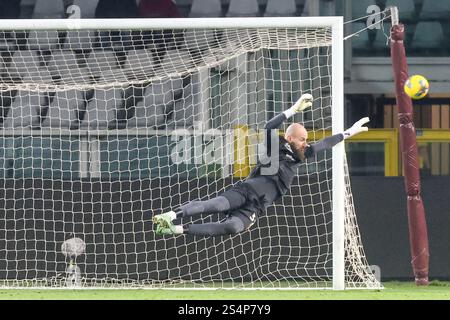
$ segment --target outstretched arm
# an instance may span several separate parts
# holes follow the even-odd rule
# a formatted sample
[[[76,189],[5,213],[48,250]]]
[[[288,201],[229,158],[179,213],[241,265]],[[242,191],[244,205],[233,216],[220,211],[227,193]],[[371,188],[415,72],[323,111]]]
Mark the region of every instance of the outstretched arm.
[[[274,117],[266,123],[265,128],[266,130],[274,129],[278,128],[284,121],[291,117],[295,114],[300,112],[306,109],[307,108],[312,106],[312,102],[313,98],[311,94],[303,94],[293,106],[287,110],[281,113]]]
[[[371,120],[367,117],[365,117],[356,122],[353,126],[342,133],[338,134],[325,138],[321,140],[315,144],[309,145],[305,151],[305,155],[307,158],[313,156],[321,151],[325,150],[330,149],[338,143],[357,134],[361,132],[368,131],[368,127],[362,126]]]

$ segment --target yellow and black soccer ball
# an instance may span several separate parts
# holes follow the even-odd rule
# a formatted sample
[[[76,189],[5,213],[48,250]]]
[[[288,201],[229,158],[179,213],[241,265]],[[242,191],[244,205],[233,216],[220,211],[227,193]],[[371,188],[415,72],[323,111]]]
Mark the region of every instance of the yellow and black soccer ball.
[[[409,77],[405,83],[404,86],[404,90],[406,94],[410,97],[415,100],[424,98],[428,93],[430,87],[428,81],[424,76],[420,75],[414,75],[410,77]]]

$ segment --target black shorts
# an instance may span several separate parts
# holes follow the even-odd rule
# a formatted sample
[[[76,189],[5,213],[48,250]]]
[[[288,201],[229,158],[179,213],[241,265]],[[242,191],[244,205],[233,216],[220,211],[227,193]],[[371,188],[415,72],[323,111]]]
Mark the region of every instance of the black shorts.
[[[231,207],[228,214],[239,217],[244,223],[247,229],[255,222],[257,217],[265,212],[266,207],[270,205],[279,197],[279,193],[274,182],[269,178],[262,176],[239,182],[235,185],[220,195],[224,197],[229,201]]]

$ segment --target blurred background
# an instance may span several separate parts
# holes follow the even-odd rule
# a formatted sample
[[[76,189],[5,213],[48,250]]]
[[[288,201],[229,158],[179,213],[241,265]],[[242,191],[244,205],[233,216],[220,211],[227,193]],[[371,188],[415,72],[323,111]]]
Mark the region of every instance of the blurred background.
[[[379,12],[392,5],[399,6],[400,20],[406,27],[405,44],[410,74],[422,74],[428,79],[431,88],[427,98],[414,102],[414,122],[417,132],[423,197],[429,230],[430,246],[430,279],[450,279],[450,233],[448,229],[450,223],[450,61],[450,0],[293,0],[289,1],[269,0],[194,0],[163,1],[129,0],[113,1],[91,0],[0,0],[0,17],[4,19],[117,18],[211,17],[316,16],[342,15],[348,21]],[[389,49],[387,45],[390,23],[371,25],[374,21],[362,19],[345,24],[345,34],[349,35],[365,28],[370,28],[345,41],[345,127],[364,116],[371,117],[369,133],[358,140],[349,141],[346,146],[358,222],[369,263],[380,266],[382,279],[410,279],[411,273],[406,206],[399,142],[397,110]],[[20,45],[27,43],[26,34],[20,42],[5,36],[0,46],[0,55],[6,60],[11,59],[15,50],[20,50]],[[10,95],[1,97],[3,123],[3,111],[15,97]],[[6,178],[11,174],[4,166],[2,177]],[[22,179],[32,174],[28,171],[22,170]],[[70,152],[63,153],[61,157],[70,157]],[[186,82],[179,87],[187,88]]]

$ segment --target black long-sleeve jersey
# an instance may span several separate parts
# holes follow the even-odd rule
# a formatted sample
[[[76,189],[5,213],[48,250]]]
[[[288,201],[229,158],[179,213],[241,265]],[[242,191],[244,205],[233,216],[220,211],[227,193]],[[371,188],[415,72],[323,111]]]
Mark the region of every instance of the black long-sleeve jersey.
[[[271,155],[271,163],[274,161],[278,161],[278,168],[277,172],[271,175],[263,175],[265,176],[273,181],[280,195],[281,196],[287,193],[296,174],[298,166],[303,162],[292,149],[289,143],[281,136],[279,136],[278,155]],[[308,158],[312,157],[321,151],[332,148],[335,145],[343,140],[343,134],[337,134],[332,136],[325,138],[314,144],[308,145],[305,149],[305,157]],[[277,128],[287,119],[285,114],[281,113],[273,118],[265,125],[266,135],[267,150],[270,151],[270,145],[272,130]],[[261,168],[270,166],[272,164],[263,165],[258,159],[258,162],[247,178],[248,179],[262,175]]]

